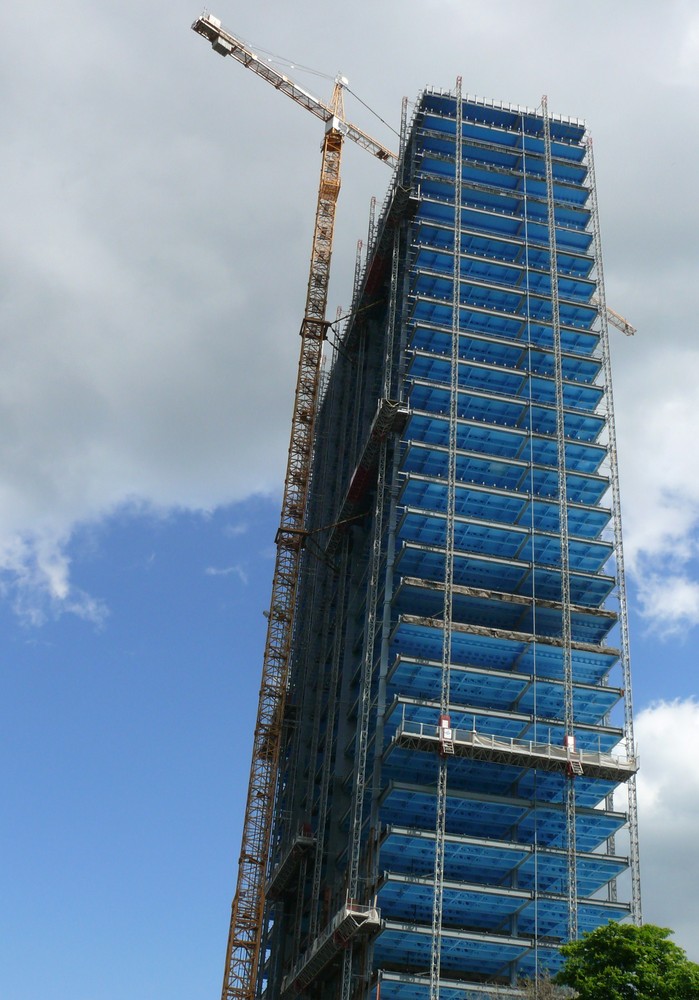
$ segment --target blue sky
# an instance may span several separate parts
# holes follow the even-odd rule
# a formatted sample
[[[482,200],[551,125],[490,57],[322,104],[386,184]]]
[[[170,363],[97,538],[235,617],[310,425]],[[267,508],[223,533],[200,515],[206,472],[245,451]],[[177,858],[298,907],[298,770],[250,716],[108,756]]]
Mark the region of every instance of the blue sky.
[[[3,778],[0,993],[9,1000],[30,1000],[49,989],[54,1000],[182,1000],[219,994],[248,770],[278,512],[317,180],[319,124],[230,60],[220,60],[188,27],[200,10],[184,0],[88,4],[83,0],[27,0],[21,11],[0,11],[0,74],[7,96],[2,134],[5,168],[0,197],[0,591]],[[699,617],[699,459],[696,448],[699,354],[695,337],[699,210],[691,164],[699,153],[695,116],[699,79],[699,16],[689,0],[656,5],[593,0],[582,9],[550,0],[430,0],[389,0],[336,7],[331,31],[322,0],[242,6],[225,0],[213,12],[250,43],[333,74],[340,68],[366,103],[397,124],[401,99],[428,83],[449,88],[461,72],[465,91],[536,107],[545,92],[552,110],[587,118],[594,135],[608,302],[639,328],[635,339],[613,334],[613,358],[631,614],[637,735],[643,764],[639,785],[645,918],[677,929],[677,940],[699,961],[695,845],[699,814],[699,712],[696,658]],[[345,152],[330,309],[349,302],[357,239],[365,237],[370,196],[384,197],[387,169],[357,148]],[[347,114],[389,144],[395,139],[364,107],[348,99]],[[293,69],[305,88],[327,97],[331,82]]]
[[[21,625],[7,608],[2,615],[6,652],[2,694],[4,743],[2,786],[10,806],[3,853],[3,996],[35,997],[38,983],[26,970],[50,969],[53,996],[200,996],[215,992],[220,978],[247,773],[270,569],[276,502],[240,504],[208,516],[180,512],[164,519],[124,514],[78,532],[70,547],[75,584],[97,594],[109,609],[100,627],[66,614],[41,626]],[[101,966],[105,982],[96,986],[95,974]]]

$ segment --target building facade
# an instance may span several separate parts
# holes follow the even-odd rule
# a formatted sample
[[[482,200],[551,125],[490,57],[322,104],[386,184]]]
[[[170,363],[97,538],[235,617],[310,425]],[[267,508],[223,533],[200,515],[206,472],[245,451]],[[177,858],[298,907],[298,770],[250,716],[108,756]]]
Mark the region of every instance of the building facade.
[[[267,898],[265,957],[259,989],[270,997],[473,1000],[514,993],[523,979],[560,966],[560,944],[611,919],[640,918],[633,747],[626,618],[606,315],[591,147],[581,122],[532,111],[430,90],[423,92],[402,138],[402,157],[357,279],[353,307],[327,376],[316,434],[308,539],[301,576]],[[616,884],[631,859],[632,878],[625,902]],[[628,807],[615,804],[612,793],[622,784],[629,788]]]

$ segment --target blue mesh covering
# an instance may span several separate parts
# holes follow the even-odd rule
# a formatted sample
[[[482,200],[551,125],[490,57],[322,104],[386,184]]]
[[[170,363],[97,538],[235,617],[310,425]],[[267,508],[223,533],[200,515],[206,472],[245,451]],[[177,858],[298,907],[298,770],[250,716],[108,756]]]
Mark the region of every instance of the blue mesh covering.
[[[613,807],[613,792],[634,766],[619,756],[624,710],[611,502],[605,379],[584,128],[578,121],[550,118],[557,273],[552,278],[543,118],[537,113],[469,99],[463,103],[462,178],[455,177],[456,107],[452,95],[425,92],[410,129],[399,181],[385,207],[327,385],[317,428],[308,534],[291,666],[273,849],[276,863],[297,856],[286,898],[282,893],[269,905],[268,996],[315,946],[349,895],[381,910],[381,929],[341,943],[311,985],[315,995],[340,998],[343,968],[350,955],[353,989],[362,1000],[429,1000],[438,780],[441,760],[447,760],[440,1000],[514,1000],[520,978],[559,968],[569,925],[568,791],[574,800],[577,920],[581,933],[629,913],[612,888],[628,865],[614,841],[628,819]],[[445,672],[449,678],[448,719],[454,753],[437,737]],[[454,497],[452,593],[445,598],[450,490]],[[449,482],[452,373],[456,381],[455,479]],[[566,680],[572,672],[572,733],[566,725]],[[568,538],[567,561],[561,557],[561,490]],[[382,425],[390,400],[401,403],[400,420]],[[294,855],[298,830],[306,831],[307,853]],[[563,645],[564,607],[570,623],[569,658]],[[445,611],[451,611],[451,643],[445,654]],[[553,317],[552,288],[558,291],[558,314]],[[353,847],[357,877],[351,889]]]

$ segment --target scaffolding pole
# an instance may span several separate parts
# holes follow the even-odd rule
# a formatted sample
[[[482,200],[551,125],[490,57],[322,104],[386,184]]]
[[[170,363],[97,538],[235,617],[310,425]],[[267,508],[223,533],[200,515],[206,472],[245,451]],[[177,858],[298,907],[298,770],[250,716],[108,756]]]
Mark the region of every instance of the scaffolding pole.
[[[552,321],[554,359],[558,477],[559,523],[561,558],[562,639],[564,672],[564,724],[566,745],[572,748],[574,744],[574,720],[570,596],[570,565],[567,502],[567,486],[562,354],[560,323],[555,211],[552,147],[547,97],[543,96],[542,102],[545,160]],[[578,938],[575,806],[575,774],[572,770],[565,783],[568,911],[568,938],[572,942]]]
[[[462,77],[456,79],[455,136],[452,316],[450,374],[449,439],[447,488],[447,506],[446,529],[441,694],[439,727],[441,735],[449,722],[450,684],[454,566],[454,538],[456,487],[456,469],[459,367],[461,212],[463,136],[462,138]],[[431,947],[430,976],[430,1000],[439,1000],[440,990],[442,925],[448,764],[448,756],[443,752],[439,755],[438,770]]]
[[[333,773],[333,746],[338,684],[346,631],[345,600],[349,543],[348,534],[337,535],[333,526],[329,526],[325,550],[325,561],[333,575],[323,610],[323,626],[320,652],[322,664],[330,659],[330,671],[328,681],[328,701],[326,709],[326,739],[321,772],[316,825],[316,841],[310,902],[311,908],[308,930],[309,941],[314,941],[319,933],[319,926],[323,921],[321,888],[324,869],[330,783]],[[340,441],[346,439],[350,410],[344,403],[344,394],[350,390],[352,365],[348,363],[339,394],[339,413],[337,413],[338,398],[333,398],[333,422],[337,427]],[[333,496],[341,495],[341,486],[347,470],[339,459],[336,464]],[[313,781],[309,785],[309,802],[313,796]],[[337,512],[327,509],[325,514],[334,516]]]
[[[332,743],[340,660],[343,652],[345,630],[344,625],[344,606],[346,577],[347,537],[343,541],[338,563],[339,567],[335,603],[333,642],[331,654],[331,668],[328,687],[329,691],[325,752],[322,765],[316,828],[316,845],[312,881],[311,904],[311,916],[309,924],[309,939],[314,940],[318,933],[319,915],[321,904],[321,885],[325,851],[328,797],[332,770]]]
[[[378,461],[375,510],[366,597],[366,612],[363,659],[361,671],[356,749],[356,760],[350,824],[350,857],[348,887],[348,902],[355,902],[358,896],[359,878],[366,786],[370,715],[377,619],[377,602],[383,533],[384,493],[386,468],[387,442],[385,436],[381,443]],[[350,1000],[353,962],[353,948],[351,942],[343,953],[342,986],[342,1000]]]

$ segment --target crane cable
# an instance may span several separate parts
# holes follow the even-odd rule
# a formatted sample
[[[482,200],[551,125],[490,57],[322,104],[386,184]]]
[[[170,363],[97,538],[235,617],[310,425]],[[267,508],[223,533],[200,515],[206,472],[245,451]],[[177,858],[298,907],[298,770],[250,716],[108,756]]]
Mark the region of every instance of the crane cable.
[[[279,65],[293,70],[307,73],[320,78],[333,81],[336,77],[319,70],[306,66],[263,48],[254,45],[241,38],[250,48],[266,56],[268,62],[274,62]],[[400,133],[383,118],[368,104],[351,89],[347,83],[343,83],[343,88],[350,94],[372,115],[392,132],[396,136],[400,138]]]

